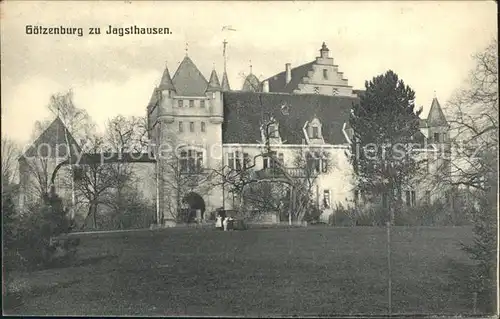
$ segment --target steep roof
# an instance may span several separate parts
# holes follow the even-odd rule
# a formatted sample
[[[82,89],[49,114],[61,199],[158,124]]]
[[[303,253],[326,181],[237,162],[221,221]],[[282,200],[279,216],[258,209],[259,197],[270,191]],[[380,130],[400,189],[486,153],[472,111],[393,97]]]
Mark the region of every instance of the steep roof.
[[[230,91],[230,87],[228,77],[226,72],[224,72],[223,75],[222,82],[221,87],[222,85],[222,90],[225,91]]]
[[[172,81],[178,95],[185,96],[204,96],[207,88],[208,82],[193,62],[188,56],[185,56],[174,75]]]
[[[32,157],[49,157],[53,158],[57,152],[60,157],[67,156],[67,148],[61,145],[70,145],[71,147],[70,152],[76,151],[81,152],[81,148],[59,117],[56,117],[52,123],[46,128],[21,157],[21,158]],[[48,147],[41,147],[41,145],[48,145]],[[66,142],[66,135],[67,133],[68,142]]]
[[[207,92],[217,91],[221,91],[221,88],[219,80],[217,74],[215,70],[212,70],[212,71],[208,85],[207,90]]]
[[[445,126],[449,125],[439,103],[437,99],[438,98],[433,98],[430,111],[429,110],[429,114],[427,118],[427,125],[430,127],[441,126]]]
[[[175,92],[174,84],[173,86],[172,80],[169,73],[168,67],[165,67],[165,69],[161,79],[160,84],[158,88],[161,90],[174,90]]]
[[[316,61],[312,61],[310,62],[291,69],[291,81],[286,85],[286,71],[284,71],[268,78],[267,80],[269,84],[269,91],[274,92],[293,93],[294,90],[298,88],[299,83],[301,83],[302,79],[307,76],[308,72],[312,70],[312,66]]]
[[[250,73],[245,79],[242,89],[242,91],[253,92],[260,92],[261,90],[261,86],[260,82],[256,76],[254,74]]]
[[[305,123],[316,117],[322,122],[322,132],[325,142],[331,144],[342,144],[346,143],[342,128],[344,123],[348,121],[350,110],[353,104],[358,102],[357,98],[341,96],[328,96],[312,94],[294,94],[262,93],[236,91],[223,93],[224,109],[224,121],[222,125],[223,143],[235,143],[254,144],[261,140],[261,134],[260,129],[262,114],[272,115],[280,123],[279,128],[280,135],[285,144],[302,144],[304,138],[303,129]],[[284,114],[281,109],[285,104],[289,112]]]

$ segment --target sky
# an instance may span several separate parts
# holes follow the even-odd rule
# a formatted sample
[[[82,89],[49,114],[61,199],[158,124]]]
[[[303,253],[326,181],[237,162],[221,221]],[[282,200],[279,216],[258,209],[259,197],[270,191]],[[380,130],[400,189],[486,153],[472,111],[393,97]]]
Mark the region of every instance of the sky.
[[[243,83],[242,74],[248,74],[251,65],[254,74],[263,79],[283,71],[287,62],[294,67],[314,60],[322,43],[326,42],[334,61],[354,89],[363,89],[365,81],[391,69],[416,91],[416,105],[424,107],[423,118],[427,115],[434,95],[444,106],[456,89],[462,86],[473,64],[471,55],[485,48],[497,34],[497,7],[494,1],[404,1],[394,2],[370,1],[216,2],[81,1],[71,2],[2,1],[0,23],[1,33],[1,132],[22,144],[29,143],[35,121],[55,117],[45,108],[51,94],[73,89],[75,105],[86,110],[101,129],[108,119],[119,114],[126,116],[143,116],[154,87],[159,81],[166,64],[172,76],[187,52],[207,79],[214,66],[221,79],[223,68],[222,41],[227,40],[227,67],[229,80],[233,89],[240,89]],[[135,25],[142,27],[169,27],[170,35],[126,35],[122,37],[104,34],[109,25],[120,27]],[[26,35],[26,25],[84,27],[84,36],[64,35]],[[87,34],[90,27],[101,27],[101,35]],[[227,24],[236,31],[221,31]]]

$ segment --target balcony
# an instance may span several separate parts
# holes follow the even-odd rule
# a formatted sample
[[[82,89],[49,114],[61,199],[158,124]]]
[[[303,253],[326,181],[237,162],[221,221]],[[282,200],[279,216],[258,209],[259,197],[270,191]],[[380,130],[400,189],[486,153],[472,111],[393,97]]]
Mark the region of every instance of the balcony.
[[[255,172],[255,178],[260,180],[265,179],[286,179],[285,175],[282,169],[278,168],[265,168],[263,169]],[[299,168],[285,168],[284,170],[287,174],[289,176],[293,178],[303,178],[305,177],[305,173],[303,169]]]

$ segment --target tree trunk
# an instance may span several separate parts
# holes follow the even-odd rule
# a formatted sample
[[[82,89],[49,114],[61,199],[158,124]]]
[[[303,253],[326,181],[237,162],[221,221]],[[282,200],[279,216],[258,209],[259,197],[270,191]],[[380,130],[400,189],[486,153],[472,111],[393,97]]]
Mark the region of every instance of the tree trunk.
[[[96,215],[97,209],[97,204],[93,204],[93,228],[96,229],[97,229]]]

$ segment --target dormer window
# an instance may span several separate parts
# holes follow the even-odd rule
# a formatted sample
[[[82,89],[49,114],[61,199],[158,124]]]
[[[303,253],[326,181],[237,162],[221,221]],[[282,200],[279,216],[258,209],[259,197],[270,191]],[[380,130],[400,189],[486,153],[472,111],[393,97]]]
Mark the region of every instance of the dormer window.
[[[279,133],[278,126],[277,124],[272,124],[274,125],[270,125],[268,130],[269,138],[277,138],[279,137]]]
[[[435,143],[439,143],[440,141],[440,134],[438,133],[434,133],[434,141]]]
[[[312,138],[314,139],[318,139],[319,137],[319,128],[317,126],[313,126],[312,129]]]
[[[320,121],[316,118],[315,118],[309,123],[308,124],[308,128],[307,132],[309,139],[316,140],[318,139],[322,139],[322,126]]]

